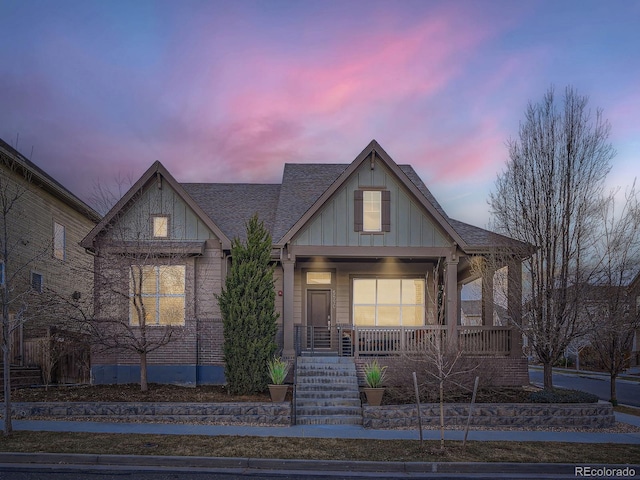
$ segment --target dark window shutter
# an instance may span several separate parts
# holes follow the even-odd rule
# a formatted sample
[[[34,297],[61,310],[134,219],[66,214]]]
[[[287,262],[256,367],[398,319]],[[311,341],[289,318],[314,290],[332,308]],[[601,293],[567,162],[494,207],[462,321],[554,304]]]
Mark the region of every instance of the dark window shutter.
[[[359,232],[363,231],[363,190],[354,190],[354,231]]]
[[[383,190],[381,193],[381,198],[382,202],[381,206],[382,212],[381,210],[382,218],[382,232],[390,232],[391,215],[390,200],[390,190]]]

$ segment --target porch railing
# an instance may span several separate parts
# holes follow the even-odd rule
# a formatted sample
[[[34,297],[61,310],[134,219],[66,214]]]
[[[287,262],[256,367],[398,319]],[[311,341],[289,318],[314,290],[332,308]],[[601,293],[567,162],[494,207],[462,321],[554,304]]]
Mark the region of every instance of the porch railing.
[[[298,355],[303,351],[317,352],[331,351],[343,356],[371,356],[399,354],[419,351],[434,345],[443,345],[447,340],[448,326],[434,325],[415,327],[363,327],[344,325],[329,327],[295,326],[295,348]],[[510,355],[512,347],[512,330],[508,327],[486,326],[456,326],[457,345],[464,353],[474,355]]]

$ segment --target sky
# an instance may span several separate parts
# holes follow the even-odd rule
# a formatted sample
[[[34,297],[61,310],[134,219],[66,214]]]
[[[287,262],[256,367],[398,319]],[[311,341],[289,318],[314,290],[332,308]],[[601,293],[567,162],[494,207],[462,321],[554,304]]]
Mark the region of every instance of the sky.
[[[87,203],[99,186],[112,190],[138,179],[155,160],[160,160],[179,182],[280,183],[284,163],[349,163],[375,138],[398,164],[411,164],[451,217],[482,227],[490,223],[488,196],[508,159],[506,141],[516,136],[528,102],[538,102],[551,86],[561,95],[568,84],[589,98],[590,109],[600,109],[611,124],[611,141],[616,150],[607,188],[630,186],[640,169],[640,0],[489,1],[329,0],[268,1],[0,0],[0,136]]]

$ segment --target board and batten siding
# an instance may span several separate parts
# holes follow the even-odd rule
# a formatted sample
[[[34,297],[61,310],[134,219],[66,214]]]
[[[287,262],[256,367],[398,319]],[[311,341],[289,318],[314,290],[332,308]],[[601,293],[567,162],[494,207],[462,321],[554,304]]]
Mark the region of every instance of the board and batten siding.
[[[371,170],[369,162],[364,162],[360,167],[328,201],[325,205],[293,239],[293,244],[303,246],[377,246],[414,247],[440,247],[449,245],[445,234],[398,178],[380,161],[376,161],[375,169]],[[390,192],[391,217],[391,227],[389,232],[370,234],[354,231],[354,191],[365,188],[384,188]]]
[[[162,188],[158,188],[155,183],[151,183],[138,197],[132,207],[120,218],[121,228],[116,229],[114,234],[121,237],[115,240],[139,240],[138,236],[145,238],[151,238],[151,218],[155,215],[169,215],[169,238],[175,241],[203,241],[215,238],[214,234],[177,193],[166,182],[162,182]]]

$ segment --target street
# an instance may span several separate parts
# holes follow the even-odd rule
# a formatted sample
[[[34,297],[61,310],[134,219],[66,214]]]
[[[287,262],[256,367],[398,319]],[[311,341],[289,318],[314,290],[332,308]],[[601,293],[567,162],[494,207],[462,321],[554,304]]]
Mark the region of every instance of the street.
[[[569,373],[554,370],[553,377],[553,385],[557,387],[580,390],[592,393],[596,395],[601,399],[607,401],[610,397],[610,392],[609,377],[605,375],[590,374],[589,372]],[[640,407],[640,382],[634,382],[620,379],[616,381],[618,401],[621,404]],[[532,383],[542,385],[543,381],[543,374],[542,369],[529,369],[530,381]]]
[[[319,480],[356,479],[374,478],[378,480],[406,479],[419,480],[450,478],[455,478],[459,480],[508,478],[509,479],[517,478],[522,480],[575,478],[574,466],[556,466],[523,464],[521,469],[509,468],[503,472],[495,471],[463,474],[457,473],[413,473],[407,472],[389,473],[367,472],[319,473],[294,471],[290,472],[275,472],[243,471],[233,472],[169,471],[165,468],[138,470],[140,469],[89,469],[78,467],[65,467],[53,466],[51,468],[35,467],[16,468],[12,467],[5,469],[0,465],[0,480],[40,480],[44,478],[48,480],[187,480],[238,480],[242,479],[265,480],[291,480],[300,479]]]

